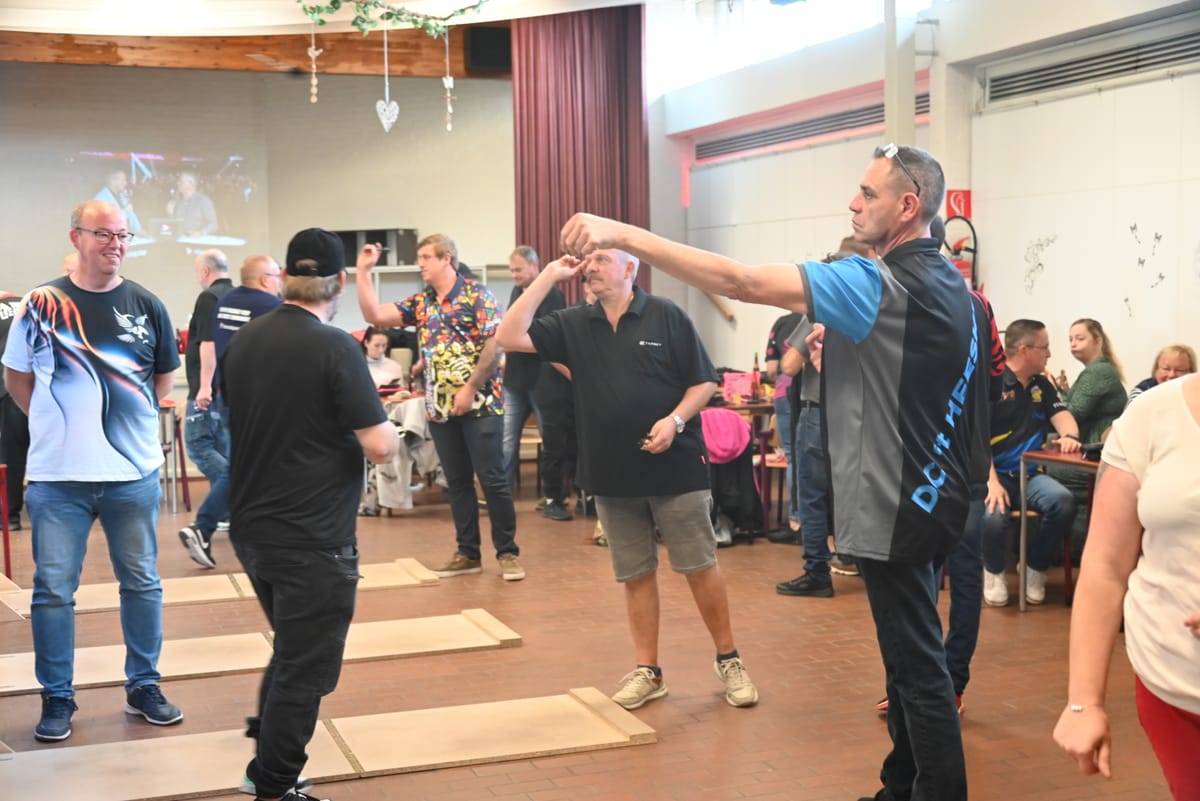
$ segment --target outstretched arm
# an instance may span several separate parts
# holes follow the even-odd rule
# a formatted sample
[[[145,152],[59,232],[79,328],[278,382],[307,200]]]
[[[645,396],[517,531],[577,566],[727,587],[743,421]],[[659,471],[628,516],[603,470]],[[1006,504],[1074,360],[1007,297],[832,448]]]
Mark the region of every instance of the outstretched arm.
[[[770,264],[758,266],[748,266],[732,259],[665,239],[640,228],[593,215],[579,213],[570,218],[561,233],[562,243],[567,252],[579,259],[598,249],[615,248],[627,252],[692,286],[727,297],[806,313],[808,309],[803,281],[795,264]]]

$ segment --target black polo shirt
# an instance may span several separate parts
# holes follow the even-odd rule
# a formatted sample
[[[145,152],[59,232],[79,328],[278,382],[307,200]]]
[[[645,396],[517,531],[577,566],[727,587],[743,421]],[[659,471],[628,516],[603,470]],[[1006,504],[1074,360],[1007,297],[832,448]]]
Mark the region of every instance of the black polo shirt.
[[[1003,474],[1017,474],[1020,469],[1020,457],[1024,452],[1041,448],[1051,428],[1050,419],[1059,412],[1067,410],[1066,404],[1061,400],[1053,383],[1041,374],[1034,375],[1026,388],[1011,369],[1006,369],[1002,378],[1000,399],[992,404],[990,429],[993,463],[997,472]],[[1036,466],[1031,466],[1030,472],[1036,472]]]
[[[514,352],[506,354],[503,384],[505,389],[511,388],[528,391],[534,390],[542,373],[542,360],[535,354]],[[535,319],[565,307],[565,299],[561,291],[556,287],[552,287],[535,312]],[[514,285],[509,302],[509,309],[524,292],[524,288]]]
[[[665,453],[654,455],[640,449],[639,443],[656,421],[671,414],[689,387],[719,379],[689,317],[671,301],[649,295],[635,287],[633,301],[613,331],[600,304],[574,306],[534,320],[528,332],[539,355],[545,360],[563,363],[571,369],[579,452],[578,484],[601,496],[636,497],[679,494],[709,488],[707,452],[698,415],[694,416]]]

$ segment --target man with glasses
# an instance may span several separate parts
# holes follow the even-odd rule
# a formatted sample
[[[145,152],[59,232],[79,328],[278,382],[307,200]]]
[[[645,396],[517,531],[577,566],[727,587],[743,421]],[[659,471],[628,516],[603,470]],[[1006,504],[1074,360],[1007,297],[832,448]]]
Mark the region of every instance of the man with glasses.
[[[1004,335],[1009,368],[1003,374],[1000,399],[992,404],[990,425],[992,463],[985,506],[971,516],[968,526],[981,526],[984,562],[983,601],[990,606],[1005,606],[1010,598],[1005,576],[1005,545],[1011,507],[1019,504],[1021,456],[1026,451],[1040,449],[1051,429],[1059,433],[1058,446],[1064,454],[1080,450],[1078,424],[1044,371],[1050,355],[1049,336],[1043,322],[1020,318],[1009,325]],[[1055,479],[1031,466],[1027,486],[1028,507],[1040,513],[1040,523],[1034,536],[1029,537],[1026,601],[1032,604],[1044,603],[1046,573],[1056,548],[1074,518],[1076,504],[1070,491]]]
[[[216,567],[211,547],[213,535],[229,517],[229,442],[227,409],[217,390],[219,386],[219,362],[232,336],[245,323],[276,308],[281,302],[282,271],[277,262],[268,255],[249,256],[243,263],[240,273],[240,286],[224,293],[218,300],[200,337],[200,378],[194,406],[207,413],[212,424],[220,427],[221,441],[224,447],[222,464],[216,478],[210,477],[210,493],[198,512],[196,522],[180,530],[180,539],[192,560],[206,568]]]
[[[31,611],[36,676],[42,687],[42,716],[34,732],[38,740],[55,741],[69,738],[75,706],[73,680],[75,631],[74,593],[80,579],[90,528],[99,518],[120,590],[120,616],[126,651],[126,713],[140,716],[154,725],[170,725],[183,720],[182,712],[162,696],[157,665],[162,643],[162,591],[157,569],[156,529],[160,497],[159,469],[165,459],[159,440],[159,399],[169,393],[179,361],[173,329],[163,303],[144,288],[120,275],[130,237],[124,216],[113,204],[91,200],[78,207],[71,216],[70,240],[80,254],[78,269],[30,291],[14,320],[3,357],[8,391],[29,417],[31,433],[26,496],[35,566]]]
[[[934,156],[912,146],[878,147],[849,205],[854,238],[879,252],[883,264],[857,255],[835,261],[769,264],[756,267],[661,238],[632,226],[583,214],[570,218],[561,235],[570,254],[581,257],[603,248],[619,248],[690,284],[720,295],[805,313],[824,328],[807,338],[813,365],[823,370],[821,415],[826,429],[835,538],[840,551],[855,557],[866,588],[887,676],[888,726],[893,745],[880,773],[884,787],[873,798],[900,801],[960,801],[968,796],[962,738],[937,607],[937,569],[962,534],[969,503],[972,442],[987,413],[987,324],[957,270],[941,254],[929,228],[945,197],[945,178]]]
[[[188,526],[180,530],[179,535],[195,561],[205,567],[213,567],[212,561],[190,546],[189,542],[211,537],[218,524],[228,518],[228,488],[225,478],[228,474],[229,440],[228,426],[221,401],[212,399],[212,370],[208,371],[207,378],[202,375],[202,343],[211,343],[215,307],[220,298],[233,288],[226,255],[218,249],[208,249],[196,255],[193,264],[196,278],[202,289],[196,299],[188,326],[185,362],[188,389],[184,434],[187,454],[211,484],[209,494],[197,511],[196,519]]]

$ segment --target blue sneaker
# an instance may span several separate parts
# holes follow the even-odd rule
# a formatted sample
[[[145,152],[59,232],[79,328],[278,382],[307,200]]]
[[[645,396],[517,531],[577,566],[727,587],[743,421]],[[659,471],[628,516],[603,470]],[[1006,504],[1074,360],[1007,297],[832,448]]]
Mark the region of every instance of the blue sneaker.
[[[182,721],[183,715],[180,709],[166,700],[157,684],[149,684],[136,688],[127,694],[127,702],[125,708],[125,713],[133,715],[141,715],[147,721],[156,725],[171,725]]]
[[[35,738],[40,741],[61,741],[67,739],[72,732],[71,727],[71,719],[73,714],[78,708],[72,698],[57,696],[43,696],[41,718],[35,730]]]

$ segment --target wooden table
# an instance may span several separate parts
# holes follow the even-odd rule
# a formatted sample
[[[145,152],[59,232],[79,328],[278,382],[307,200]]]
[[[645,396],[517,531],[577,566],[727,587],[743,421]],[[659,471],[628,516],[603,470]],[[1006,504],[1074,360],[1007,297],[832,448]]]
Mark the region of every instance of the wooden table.
[[[1079,452],[1064,454],[1057,450],[1039,450],[1022,453],[1019,482],[1020,505],[1021,511],[1019,545],[1019,610],[1023,613],[1026,609],[1025,593],[1027,565],[1027,489],[1028,465],[1053,466],[1063,467],[1089,475],[1088,507],[1090,512],[1095,477],[1101,463],[1083,459]],[[1070,577],[1070,564],[1065,569],[1065,585],[1064,589],[1068,604],[1073,594]]]

